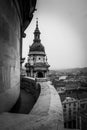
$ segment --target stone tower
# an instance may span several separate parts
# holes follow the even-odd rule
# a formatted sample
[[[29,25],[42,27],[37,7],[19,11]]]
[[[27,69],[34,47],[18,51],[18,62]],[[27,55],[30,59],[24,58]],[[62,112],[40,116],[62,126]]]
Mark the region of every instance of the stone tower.
[[[28,61],[25,66],[26,68],[27,76],[37,78],[45,78],[47,77],[48,69],[50,66],[47,62],[47,57],[45,53],[45,49],[43,45],[41,44],[40,35],[41,34],[38,27],[38,18],[36,21],[36,28],[34,32],[34,38],[33,43],[29,48]]]

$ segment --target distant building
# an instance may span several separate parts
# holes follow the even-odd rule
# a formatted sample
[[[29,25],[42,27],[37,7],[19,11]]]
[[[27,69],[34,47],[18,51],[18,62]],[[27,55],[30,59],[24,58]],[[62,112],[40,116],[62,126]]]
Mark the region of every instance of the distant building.
[[[80,106],[83,111],[85,111],[87,108],[87,98],[82,98],[84,99],[80,99]]]
[[[25,66],[26,68],[27,76],[37,78],[46,78],[47,77],[48,69],[50,66],[47,62],[47,56],[46,56],[44,47],[41,43],[40,36],[40,32],[38,26],[38,19],[36,22],[36,28],[34,32],[34,37],[33,44],[30,46],[29,51],[28,57],[28,61]]]
[[[65,93],[65,89],[67,88],[64,87],[57,87],[57,92],[60,93]]]
[[[87,130],[87,109],[86,111],[82,111],[79,113],[80,119],[80,130]]]
[[[61,76],[60,75],[59,80],[64,80],[68,77],[66,76]]]
[[[79,100],[73,99],[75,98],[67,97],[66,98],[62,103],[63,107],[64,119],[64,124],[65,128],[79,128],[79,117],[77,115],[80,108],[80,104]]]

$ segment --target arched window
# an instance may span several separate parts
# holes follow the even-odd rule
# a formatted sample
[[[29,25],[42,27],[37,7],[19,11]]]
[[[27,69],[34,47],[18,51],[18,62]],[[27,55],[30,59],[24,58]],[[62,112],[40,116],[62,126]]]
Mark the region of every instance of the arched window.
[[[37,77],[39,78],[43,78],[44,77],[43,72],[37,72]]]

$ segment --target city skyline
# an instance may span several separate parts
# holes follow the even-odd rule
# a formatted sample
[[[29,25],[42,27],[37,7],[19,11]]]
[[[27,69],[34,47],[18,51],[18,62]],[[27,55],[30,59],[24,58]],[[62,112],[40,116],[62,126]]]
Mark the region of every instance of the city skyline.
[[[62,69],[69,68],[82,67],[86,67],[87,65],[87,56],[86,58],[87,52],[87,43],[86,45],[87,39],[87,10],[86,5],[87,7],[87,1],[85,0],[74,0],[76,1],[70,0],[47,0],[41,1],[43,0],[38,0],[36,9],[38,10],[34,13],[34,17],[30,25],[25,32],[27,34],[25,39],[23,39],[23,57],[27,57],[29,51],[29,47],[33,42],[34,37],[33,33],[35,29],[36,25],[36,19],[38,16],[39,27],[41,34],[41,43],[44,45],[46,53],[48,58],[48,63],[52,66],[49,68],[54,69]]]

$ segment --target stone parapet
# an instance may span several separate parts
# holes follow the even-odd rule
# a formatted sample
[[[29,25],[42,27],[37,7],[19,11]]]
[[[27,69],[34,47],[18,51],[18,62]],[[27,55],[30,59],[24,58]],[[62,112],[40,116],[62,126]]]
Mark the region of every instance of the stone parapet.
[[[10,130],[14,129],[15,130],[63,130],[63,114],[62,107],[59,95],[58,95],[56,90],[55,89],[51,84],[50,86],[50,82],[41,82],[40,84],[41,88],[41,92],[39,97],[31,112],[29,113],[31,114],[16,114],[4,113],[0,115],[0,129],[3,130],[8,130],[6,129]]]
[[[46,78],[36,78],[36,82],[40,83],[41,82],[45,82],[49,80]]]
[[[41,87],[41,92],[39,98],[37,102],[34,106],[34,107],[31,112],[30,114],[38,116],[36,115],[39,115],[39,117],[35,123],[37,123],[38,121],[38,123],[34,128],[37,126],[37,129],[40,130],[63,130],[63,114],[62,107],[59,95],[58,95],[56,90],[55,89],[51,84],[50,86],[50,82],[42,82],[40,83]]]

